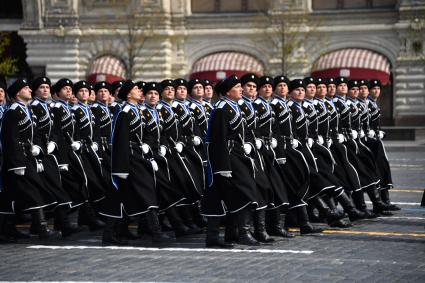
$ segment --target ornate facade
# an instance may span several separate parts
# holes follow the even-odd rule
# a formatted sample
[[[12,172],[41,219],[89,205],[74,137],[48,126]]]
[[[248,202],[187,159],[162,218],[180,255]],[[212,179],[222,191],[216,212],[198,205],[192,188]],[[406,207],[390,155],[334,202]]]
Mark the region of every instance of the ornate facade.
[[[23,21],[18,31],[27,44],[27,62],[35,70],[43,69],[53,81],[65,76],[75,80],[87,78],[94,62],[101,56],[112,56],[122,61],[127,77],[146,80],[160,80],[166,78],[189,77],[193,65],[199,60],[213,53],[233,51],[247,54],[258,60],[264,67],[264,72],[273,75],[281,74],[283,66],[290,77],[302,77],[311,73],[314,63],[324,54],[338,50],[350,48],[365,49],[381,54],[389,61],[392,83],[389,114],[396,125],[425,125],[425,65],[424,61],[425,29],[425,1],[404,0],[394,1],[364,1],[368,7],[349,6],[356,1],[273,0],[263,1],[256,8],[252,1],[240,1],[240,8],[225,3],[232,1],[160,0],[23,0]],[[296,38],[303,38],[302,44],[295,44],[282,64],[284,40],[298,42]],[[200,2],[215,2],[203,10]],[[294,25],[298,28],[295,33],[289,32]]]

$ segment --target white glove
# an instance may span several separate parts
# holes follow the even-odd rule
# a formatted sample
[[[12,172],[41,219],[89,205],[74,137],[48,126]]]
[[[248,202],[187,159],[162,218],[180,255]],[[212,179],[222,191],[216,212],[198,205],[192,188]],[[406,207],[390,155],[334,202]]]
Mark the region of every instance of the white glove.
[[[165,146],[161,145],[159,149],[159,155],[163,157],[166,155],[167,149]]]
[[[280,159],[276,159],[276,160],[279,165],[283,165],[286,164],[286,158],[278,158]]]
[[[25,168],[21,168],[23,169],[17,169],[13,170],[15,174],[20,176],[24,176],[25,172]]]
[[[60,167],[59,165],[59,170],[62,171],[68,171],[68,165],[61,165]]]
[[[154,160],[149,161],[151,162],[152,167],[155,172],[157,172],[159,169],[157,162]]]
[[[361,130],[360,133],[360,138],[364,138],[365,137],[365,133],[364,130]]]
[[[307,140],[307,144],[309,148],[312,148],[314,141],[312,138],[308,138]]]
[[[31,148],[31,154],[34,156],[38,156],[40,153],[40,148],[38,146],[34,146],[34,144]]]
[[[293,148],[296,149],[299,145],[299,141],[297,139],[293,139],[291,143]]]
[[[277,147],[278,143],[276,139],[274,138],[272,138],[270,143],[271,147],[272,149],[273,147],[273,149]]]
[[[121,174],[117,175],[114,175],[121,179],[125,179],[124,180],[128,178],[128,174]]]
[[[180,142],[179,142],[175,144],[175,148],[179,154],[180,153],[183,151],[183,144]]]
[[[328,148],[329,147],[333,144],[333,142],[331,138],[330,137],[327,141]]]
[[[323,145],[324,144],[324,140],[322,136],[320,134],[318,137],[318,144]]]
[[[251,144],[245,143],[243,146],[245,154],[248,155],[251,153],[252,149],[252,148]]]
[[[255,146],[257,149],[257,150],[261,149],[262,145],[262,141],[259,139],[255,139]]]
[[[195,146],[199,146],[201,143],[201,138],[197,136],[194,136],[192,140],[192,141]]]
[[[379,139],[383,139],[385,135],[385,132],[381,131],[378,132]]]
[[[81,142],[77,142],[79,141],[75,142],[75,141],[71,143],[71,147],[73,151],[78,151],[81,147]]]
[[[150,148],[148,144],[143,143],[141,147],[143,154],[147,154],[149,152]]]
[[[354,140],[358,138],[358,132],[355,130],[351,130],[351,136],[353,140],[354,138]]]
[[[220,175],[227,178],[231,178],[232,176],[231,172],[222,172],[218,174],[220,174]]]
[[[98,144],[95,142],[94,141],[91,145],[92,150],[96,152],[98,151]]]
[[[368,137],[370,138],[374,138],[376,134],[374,130],[369,130],[368,133]]]
[[[55,146],[56,147],[54,142],[48,142],[47,147],[47,153],[50,154],[55,150]]]
[[[42,163],[41,162],[37,162],[36,169],[37,173],[40,173],[44,171],[44,167]]]
[[[339,143],[343,143],[345,140],[345,138],[343,134],[338,134],[338,141]]]

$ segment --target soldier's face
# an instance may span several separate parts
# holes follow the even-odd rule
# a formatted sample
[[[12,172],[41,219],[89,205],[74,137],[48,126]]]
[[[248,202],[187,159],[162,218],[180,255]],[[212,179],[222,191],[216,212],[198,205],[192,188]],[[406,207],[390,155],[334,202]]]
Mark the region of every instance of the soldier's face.
[[[95,102],[96,100],[96,94],[94,90],[90,90],[89,101],[90,102]]]
[[[50,86],[47,84],[41,84],[35,92],[36,97],[43,100],[47,100],[50,94]]]
[[[198,100],[202,99],[204,96],[204,88],[202,84],[197,84],[193,86],[192,90],[191,95],[193,99]]]
[[[72,96],[72,88],[69,86],[65,86],[63,87],[62,87],[58,94],[59,99],[61,99],[65,101],[67,101],[71,100]]]
[[[138,86],[134,86],[130,91],[127,96],[127,100],[131,102],[136,104],[136,103],[140,102],[141,98],[141,91]]]
[[[359,96],[362,98],[367,98],[369,94],[369,88],[367,86],[363,85],[364,86],[360,86],[359,91]]]
[[[327,91],[327,96],[332,97],[334,97],[336,93],[336,85],[332,84],[329,84],[327,88],[328,92]]]
[[[184,100],[187,98],[187,90],[186,86],[181,85],[183,86],[178,86],[176,90],[176,94],[175,95],[177,99]]]
[[[280,97],[286,98],[287,95],[289,90],[288,91],[288,87],[286,83],[282,82],[278,84],[275,88],[275,94]]]
[[[253,82],[248,82],[243,85],[243,94],[250,99],[255,99],[255,98],[257,94],[257,85]]]
[[[208,100],[210,100],[213,96],[213,87],[209,85],[207,85],[206,87],[205,85],[204,92],[204,98]]]
[[[164,88],[162,92],[162,98],[166,101],[172,101],[174,99],[175,95],[175,90],[173,86],[168,86]]]
[[[238,101],[242,98],[242,87],[240,83],[239,83],[236,85],[226,93],[227,97],[233,101],[237,102]]]
[[[316,93],[316,86],[313,84],[308,84],[306,88],[305,94],[305,98],[309,99],[313,99]]]
[[[322,84],[321,84],[317,86],[316,91],[316,95],[319,99],[323,99],[326,95],[327,93],[327,89],[326,85]]]
[[[2,103],[6,102],[5,90],[2,88],[0,88],[0,103]]]
[[[357,87],[352,87],[349,91],[348,93],[349,97],[353,98],[357,98],[359,95],[359,88]]]
[[[272,85],[270,84],[266,84],[260,87],[258,94],[262,97],[267,100],[272,96],[273,90]]]
[[[370,91],[371,96],[375,99],[379,98],[381,90],[382,89],[378,86],[374,86],[376,87],[373,87]]]
[[[77,99],[82,102],[84,103],[88,102],[90,94],[90,93],[89,89],[85,88],[80,88],[82,89],[79,89],[76,95]]]
[[[97,100],[103,103],[108,103],[111,96],[109,90],[105,88],[102,88],[98,90],[97,95]]]
[[[155,90],[149,90],[145,95],[145,103],[150,104],[148,105],[154,106],[158,103],[159,99],[159,93]]]
[[[31,94],[32,92],[32,91],[29,86],[26,86],[20,90],[17,94],[16,96],[16,100],[24,102],[27,102],[31,100],[32,98]]]
[[[292,94],[290,94],[293,99],[299,102],[303,101],[305,97],[305,89],[303,87],[299,87],[295,89],[290,93]]]
[[[346,95],[348,91],[348,87],[346,83],[342,83],[338,85],[337,88],[337,93],[341,95]]]

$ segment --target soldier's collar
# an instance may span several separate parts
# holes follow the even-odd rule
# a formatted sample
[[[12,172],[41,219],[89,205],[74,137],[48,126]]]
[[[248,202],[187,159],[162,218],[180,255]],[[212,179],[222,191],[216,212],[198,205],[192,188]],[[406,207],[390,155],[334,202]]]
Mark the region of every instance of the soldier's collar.
[[[144,104],[144,105],[147,109],[152,110],[156,110],[156,105],[153,105],[153,106],[147,103]]]
[[[296,105],[299,107],[301,107],[301,103],[292,98],[290,100]]]
[[[167,102],[164,100],[160,100],[160,103],[167,107],[167,108],[171,108],[171,106],[172,102],[171,104]]]
[[[313,104],[313,100],[312,99],[304,98],[304,102],[305,101],[311,104],[312,102]]]
[[[376,101],[373,97],[369,95],[368,98],[370,100],[374,102],[376,102]]]
[[[342,96],[338,94],[335,95],[335,96],[340,99],[344,101],[346,100],[346,96]]]
[[[249,98],[244,95],[242,95],[242,99],[248,102],[253,102],[253,100]]]
[[[232,106],[238,106],[238,103],[226,97],[221,98]]]
[[[69,104],[68,102],[61,99],[59,99],[58,102],[66,106],[70,105]]]
[[[38,100],[40,103],[47,104],[47,100],[43,100],[38,97],[35,97],[35,100]]]
[[[285,102],[287,101],[283,98],[277,95],[275,95],[274,98],[277,98],[275,99],[282,101],[280,102]]]

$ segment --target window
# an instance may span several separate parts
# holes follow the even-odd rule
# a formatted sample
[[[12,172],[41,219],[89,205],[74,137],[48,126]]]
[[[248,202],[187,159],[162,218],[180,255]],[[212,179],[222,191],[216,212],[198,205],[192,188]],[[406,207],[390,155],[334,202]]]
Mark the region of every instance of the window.
[[[0,19],[22,19],[23,17],[22,5],[21,1],[0,1]]]
[[[235,13],[267,11],[269,7],[270,0],[209,0],[192,0],[191,3],[192,13]]]
[[[312,6],[313,10],[327,10],[348,9],[365,9],[382,8],[395,8],[397,0],[312,0]]]

